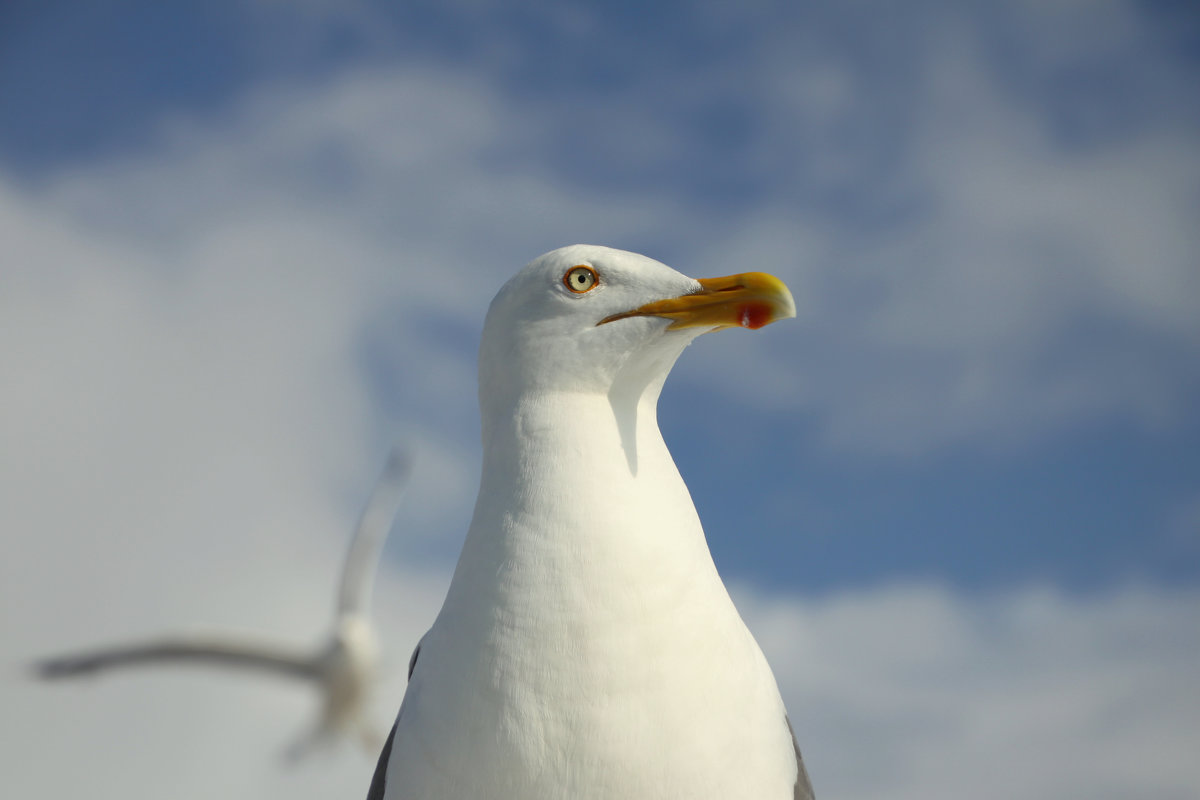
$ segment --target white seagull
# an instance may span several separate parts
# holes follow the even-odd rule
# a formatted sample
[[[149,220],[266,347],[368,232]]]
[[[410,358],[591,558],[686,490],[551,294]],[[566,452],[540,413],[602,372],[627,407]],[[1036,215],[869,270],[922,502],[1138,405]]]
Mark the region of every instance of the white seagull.
[[[75,678],[127,667],[178,663],[249,669],[308,681],[321,692],[323,703],[318,725],[289,748],[286,754],[293,758],[305,754],[311,746],[339,735],[355,735],[367,751],[377,752],[383,738],[364,716],[369,698],[378,676],[379,646],[369,609],[373,578],[384,543],[406,489],[411,464],[405,452],[394,450],[369,500],[349,546],[338,592],[333,629],[326,642],[314,649],[304,649],[255,638],[224,635],[180,635],[46,659],[35,664],[36,674],[45,679]]]
[[[780,280],[759,272],[695,281],[648,257],[603,247],[576,245],[549,252],[530,263],[503,287],[489,308],[478,359],[483,452],[481,485],[472,520],[444,605],[410,660],[410,682],[369,789],[368,800],[651,800],[775,800],[812,798],[811,786],[773,674],[716,572],[695,507],[659,432],[655,411],[661,387],[681,351],[701,333],[734,326],[755,328],[796,314],[792,297]]]

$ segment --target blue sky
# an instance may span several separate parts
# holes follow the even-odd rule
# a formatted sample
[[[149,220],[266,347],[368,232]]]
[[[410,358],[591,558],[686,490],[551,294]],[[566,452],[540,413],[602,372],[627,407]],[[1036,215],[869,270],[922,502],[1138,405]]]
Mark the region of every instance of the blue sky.
[[[792,350],[797,379],[842,381],[853,392],[905,391],[932,372],[922,398],[931,416],[960,373],[1006,356],[965,344],[946,362],[903,359],[873,386],[871,352],[843,343],[911,268],[951,272],[978,247],[986,272],[1041,271],[1042,280],[1014,288],[987,274],[962,290],[939,288],[928,300],[956,306],[931,310],[931,338],[963,336],[954,316],[986,312],[990,280],[998,292],[1060,292],[1067,319],[1041,321],[1017,371],[995,379],[1029,382],[1028,394],[963,431],[935,430],[902,447],[847,454],[823,445],[821,411],[785,403],[740,427],[714,460],[711,440],[688,441],[685,431],[722,412],[722,399],[699,379],[668,387],[663,425],[705,513],[721,565],[748,578],[811,593],[893,578],[936,577],[960,586],[989,589],[1043,579],[1082,591],[1135,579],[1193,584],[1200,575],[1200,534],[1180,529],[1179,516],[1200,499],[1200,374],[1195,324],[1170,336],[1083,297],[1103,270],[1086,247],[1090,227],[1110,224],[1079,213],[1077,230],[1003,227],[981,242],[954,241],[938,186],[913,163],[915,150],[946,151],[956,163],[965,140],[977,158],[1043,160],[1051,165],[1119,160],[1139,143],[1168,135],[1187,156],[1192,189],[1161,201],[1182,218],[1171,232],[1186,255],[1197,238],[1179,227],[1195,213],[1197,18],[1182,4],[1106,5],[1097,13],[1067,4],[857,4],[844,8],[762,3],[736,11],[713,4],[560,5],[551,10],[446,4],[182,4],[130,3],[120,12],[50,3],[8,6],[0,76],[0,162],[12,178],[34,187],[73,165],[160,148],[164,124],[221,118],[259,84],[304,87],[367,65],[419,72],[434,63],[477,78],[530,124],[474,154],[498,171],[538,173],[619,200],[645,192],[676,204],[687,229],[647,223],[622,242],[688,270],[719,269],[693,228],[713,226],[713,239],[768,216],[818,230],[828,243],[818,258],[796,267],[827,283],[819,329],[771,331],[776,355]],[[1108,381],[1141,383],[1162,414],[1135,407],[1139,400],[1082,402],[1052,420],[1040,419],[1038,382],[1087,361],[1102,393]],[[313,153],[306,167],[332,193],[353,184],[355,166],[332,144]],[[547,230],[494,274],[572,238],[597,239],[586,219],[572,219],[566,231]],[[1019,328],[1036,296],[1001,296],[992,325]],[[734,477],[755,488],[753,505],[705,502]],[[988,138],[989,115],[1013,114],[1027,130]],[[463,354],[473,350],[478,325],[447,331]],[[974,80],[986,83],[1000,109],[965,95]],[[1192,263],[1172,265],[1188,290],[1199,286]],[[1130,239],[1149,209],[1129,208]],[[1115,264],[1135,281],[1144,264]],[[726,538],[721,532],[741,526],[756,533]],[[470,232],[477,247],[488,248],[487,232]],[[457,542],[448,541],[436,557],[451,558]],[[373,212],[386,222],[387,198]],[[1099,190],[1120,193],[1114,179]]]
[[[784,277],[797,295],[799,319],[758,332],[704,337],[682,357],[659,406],[662,429],[697,502],[718,566],[758,615],[746,614],[774,662],[796,660],[783,689],[791,707],[811,700],[849,743],[866,737],[792,647],[867,604],[881,621],[914,609],[959,631],[1010,620],[1003,638],[965,637],[962,685],[969,688],[1010,645],[1038,664],[1051,663],[1022,609],[1041,607],[1082,648],[1057,661],[1094,666],[1109,642],[1129,639],[1103,620],[1173,619],[1145,655],[1156,670],[1178,662],[1174,641],[1194,641],[1200,573],[1200,179],[1200,17],[1187,2],[780,3],[345,3],[225,2],[123,3],[118,10],[57,2],[7,2],[0,11],[0,220],[10,251],[4,267],[12,386],[3,413],[11,529],[31,531],[9,547],[37,569],[57,569],[53,540],[88,558],[143,566],[73,578],[123,615],[72,620],[28,582],[11,603],[49,608],[37,632],[7,620],[13,647],[54,649],[90,633],[135,634],[178,622],[241,621],[233,606],[186,589],[205,568],[225,576],[232,598],[261,599],[250,564],[274,565],[273,548],[296,548],[296,575],[260,607],[260,623],[306,627],[293,592],[323,578],[392,439],[412,442],[419,459],[414,493],[388,547],[394,575],[430,588],[413,608],[435,607],[468,519],[479,468],[473,362],[486,302],[509,275],[540,252],[577,240],[639,250],[696,277],[762,269]],[[847,796],[873,796],[850,762],[838,762],[835,736],[813,778]],[[161,594],[155,610],[124,594],[143,579]],[[415,612],[394,623],[415,636],[429,620]]]

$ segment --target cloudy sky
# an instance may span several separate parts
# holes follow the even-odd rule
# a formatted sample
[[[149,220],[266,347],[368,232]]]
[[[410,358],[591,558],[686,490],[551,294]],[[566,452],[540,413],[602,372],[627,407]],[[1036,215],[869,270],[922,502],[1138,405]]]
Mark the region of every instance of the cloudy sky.
[[[694,494],[718,565],[775,667],[819,795],[828,798],[1195,798],[1200,787],[1200,224],[1200,16],[1187,2],[749,3],[403,3],[299,0],[97,4],[16,0],[0,7],[0,375],[0,796],[309,798],[364,796],[373,761],[347,745],[288,770],[278,755],[316,714],[305,691],[251,679],[180,671],[45,688],[26,679],[25,663],[36,655],[175,629],[237,629],[313,643],[326,631],[340,554],[391,443],[406,442],[418,458],[412,492],[390,539],[375,599],[390,666],[375,712],[384,727],[398,706],[408,652],[439,608],[479,480],[474,356],[486,303],[509,275],[540,252],[579,240],[641,251],[696,277],[759,269],[783,276],[798,299],[796,322],[703,338],[683,356],[660,402],[662,429]]]

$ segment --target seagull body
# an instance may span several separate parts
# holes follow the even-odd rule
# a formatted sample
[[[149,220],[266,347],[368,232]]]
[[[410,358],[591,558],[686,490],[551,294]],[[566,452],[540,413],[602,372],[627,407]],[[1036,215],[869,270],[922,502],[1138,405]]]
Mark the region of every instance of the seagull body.
[[[755,273],[698,283],[645,256],[579,244],[552,252],[532,262],[504,287],[489,309],[480,352],[480,392],[484,452],[481,484],[474,516],[442,610],[414,654],[408,689],[376,771],[369,800],[588,798],[594,800],[811,798],[811,790],[772,672],[716,572],[694,504],[658,430],[655,406],[666,375],[684,348],[701,332],[737,325],[756,327],[795,312],[790,295],[777,279]]]
[[[404,493],[410,466],[406,455],[394,450],[369,500],[349,547],[339,589],[333,629],[325,643],[315,649],[304,649],[250,637],[223,634],[170,636],[131,645],[107,647],[88,652],[46,659],[34,665],[38,675],[46,680],[79,677],[135,666],[186,664],[252,670],[267,674],[298,679],[316,686],[322,695],[321,713],[316,728],[293,744],[287,752],[290,757],[302,756],[312,745],[339,735],[355,735],[370,752],[378,749],[382,738],[365,717],[368,699],[378,678],[379,645],[368,611],[373,575],[387,534]]]

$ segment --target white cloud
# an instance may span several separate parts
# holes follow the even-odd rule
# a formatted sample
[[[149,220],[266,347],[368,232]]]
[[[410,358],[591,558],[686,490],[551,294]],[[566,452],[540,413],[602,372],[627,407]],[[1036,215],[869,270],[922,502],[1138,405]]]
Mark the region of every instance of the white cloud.
[[[339,485],[367,485],[374,467],[360,447],[369,401],[356,365],[354,335],[369,307],[370,275],[345,283],[326,241],[300,226],[256,218],[220,228],[194,230],[186,240],[146,245],[140,239],[81,224],[52,202],[31,198],[5,186],[0,189],[7,262],[0,305],[6,385],[0,404],[0,473],[6,534],[0,547],[0,637],[7,662],[0,688],[6,713],[0,740],[2,794],[9,796],[250,796],[266,781],[268,795],[286,796],[270,758],[309,720],[293,689],[217,677],[148,676],[80,687],[35,687],[22,672],[25,659],[64,648],[200,625],[270,632],[286,639],[315,641],[327,621],[342,542],[355,513],[338,502]],[[348,760],[328,771],[312,770],[305,780],[316,790],[359,770]]]
[[[1052,590],[1026,589],[974,601],[936,587],[914,585],[844,593],[822,601],[764,600],[742,592],[738,601],[776,669],[819,795],[853,798],[999,798],[1023,797],[1090,798],[1105,797],[1184,798],[1200,790],[1200,769],[1191,755],[1200,745],[1200,698],[1192,688],[1200,662],[1200,594],[1131,588],[1085,599],[1070,599]]]
[[[919,454],[945,447],[1019,448],[1073,431],[1114,422],[1167,430],[1192,418],[1200,376],[1200,272],[1194,266],[1200,235],[1194,223],[1200,195],[1200,148],[1186,118],[1149,118],[1099,142],[1072,142],[1057,129],[1040,101],[1004,84],[1003,74],[984,58],[983,32],[955,15],[926,34],[919,63],[926,80],[861,88],[859,101],[840,89],[827,114],[813,118],[814,100],[781,91],[819,73],[828,86],[854,86],[853,66],[811,65],[780,46],[764,55],[762,101],[766,132],[758,160],[779,162],[781,196],[709,237],[698,272],[733,264],[775,269],[795,286],[800,302],[800,330],[766,338],[774,373],[765,379],[777,392],[758,392],[761,364],[753,363],[726,382],[744,402],[802,405],[816,417],[830,447],[857,453]],[[873,166],[871,147],[852,148],[855,168],[821,178],[825,155],[842,164],[847,126],[873,121],[862,108],[885,89],[900,93],[906,103],[893,131],[864,135],[865,143],[887,138],[888,163]],[[870,197],[880,220],[867,220],[838,204],[838,192]],[[815,195],[790,204],[787,181],[817,180]],[[1094,21],[1089,30],[1108,32],[1094,44],[1107,54],[1116,27]],[[1131,29],[1123,52],[1147,46]],[[1036,36],[1017,23],[1010,34]]]

